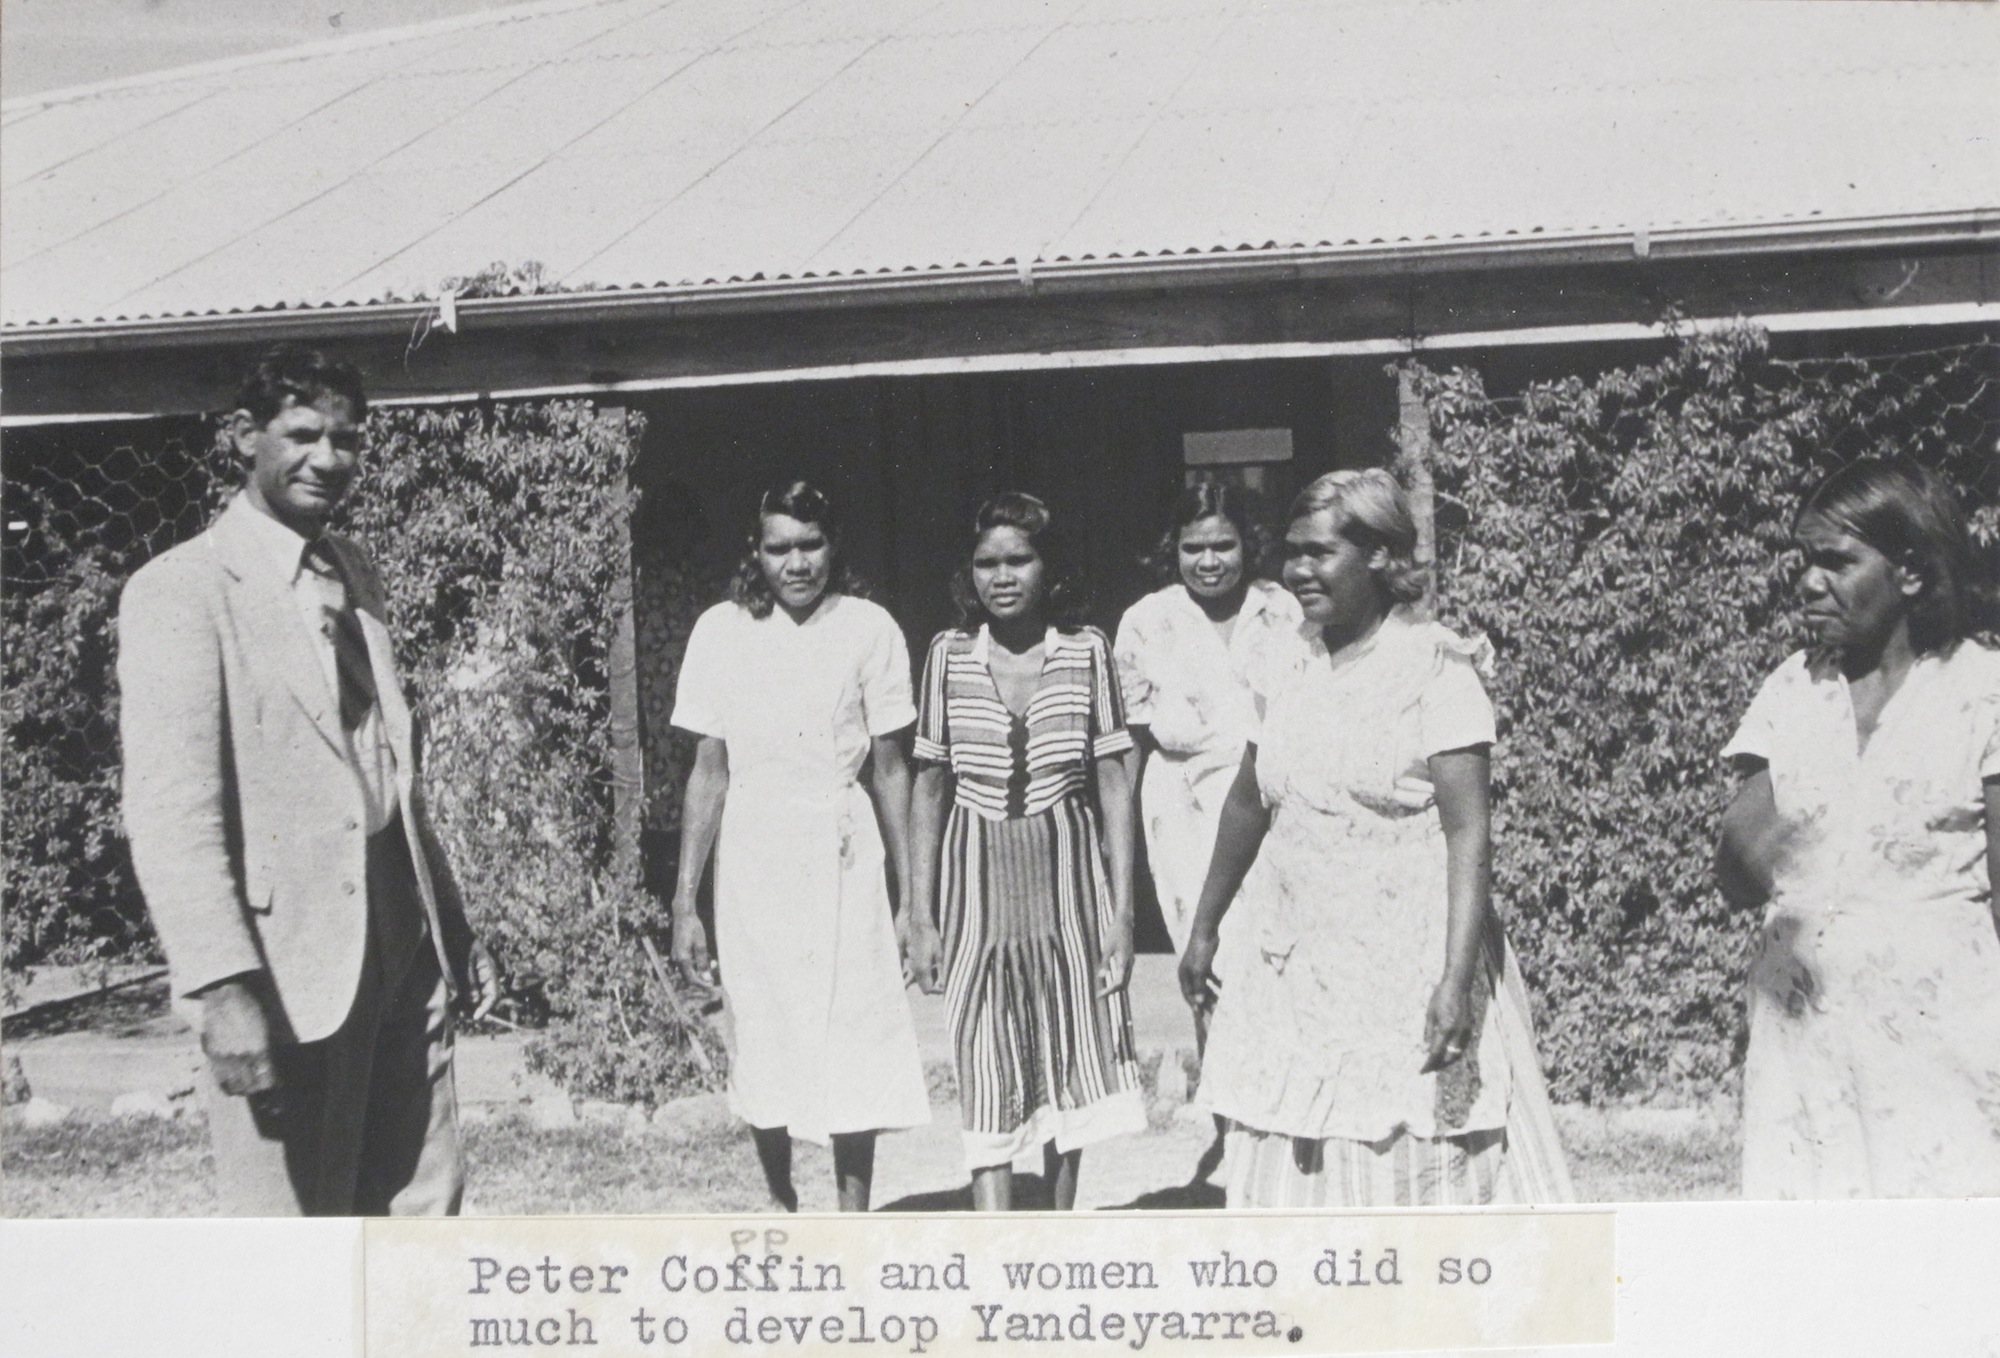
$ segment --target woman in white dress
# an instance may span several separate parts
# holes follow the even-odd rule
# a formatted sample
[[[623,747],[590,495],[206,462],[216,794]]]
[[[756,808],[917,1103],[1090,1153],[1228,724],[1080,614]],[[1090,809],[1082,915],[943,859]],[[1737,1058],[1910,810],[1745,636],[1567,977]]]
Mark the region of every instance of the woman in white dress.
[[[1120,622],[1113,651],[1128,721],[1139,751],[1142,821],[1154,888],[1177,954],[1185,948],[1222,808],[1257,716],[1246,675],[1271,648],[1298,648],[1303,617],[1293,596],[1276,582],[1252,578],[1264,540],[1240,489],[1211,480],[1188,488],[1178,499],[1155,562],[1171,583],[1131,605]]]
[[[1230,1208],[1477,1205],[1502,1197],[1549,1201],[1572,1196],[1529,1031],[1525,993],[1490,904],[1488,762],[1496,721],[1480,677],[1490,648],[1415,615],[1424,586],[1413,560],[1416,534],[1406,500],[1387,471],[1334,472],[1311,483],[1295,502],[1285,540],[1285,578],[1310,625],[1309,645],[1254,679],[1263,709],[1228,797],[1179,979],[1196,1010],[1213,1007],[1202,1094],[1228,1125],[1227,1197]]]
[[[867,1210],[877,1131],[925,1124],[930,1115],[909,1005],[884,867],[907,889],[910,768],[901,740],[915,719],[906,642],[886,610],[839,588],[837,524],[825,496],[806,482],[763,496],[749,554],[727,600],[704,613],[691,634],[681,668],[672,723],[701,737],[685,796],[673,929],[673,957],[688,975],[706,978],[710,964],[695,897],[712,849],[716,860],[715,919],[721,975],[735,1037],[728,1092],[732,1111],[750,1125],[773,1200],[787,1211],[798,1208],[791,1172],[792,1137],[832,1144],[841,1210]]]
[[[1723,821],[1718,866],[1721,887],[1736,904],[1765,907],[1762,944],[1749,976],[1749,1038],[1744,1077],[1743,1195],[1750,1198],[2000,1196],[2000,942],[1994,904],[2000,872],[2000,653],[1973,637],[1965,532],[1956,505],[1936,477],[1916,466],[1868,458],[1835,473],[1809,496],[1794,525],[1805,568],[1798,587],[1813,645],[1791,656],[1764,683],[1725,750],[1742,779]]]
[[[1114,655],[1139,769],[1141,820],[1155,895],[1176,953],[1185,950],[1222,810],[1257,718],[1247,674],[1273,664],[1272,655],[1301,647],[1303,617],[1293,596],[1278,583],[1252,577],[1267,544],[1244,491],[1223,482],[1204,480],[1180,494],[1153,562],[1169,583],[1130,606],[1120,621]],[[1216,1138],[1197,1163],[1193,1181],[1207,1181],[1222,1160],[1224,1127],[1218,1117]],[[1198,1008],[1194,1015],[1198,1053],[1206,1049],[1207,1012]]]

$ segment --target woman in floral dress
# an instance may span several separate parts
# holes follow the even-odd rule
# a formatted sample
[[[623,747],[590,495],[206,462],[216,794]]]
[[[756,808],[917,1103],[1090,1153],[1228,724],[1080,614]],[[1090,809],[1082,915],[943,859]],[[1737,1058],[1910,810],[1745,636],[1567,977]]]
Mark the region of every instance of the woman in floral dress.
[[[1743,1193],[1751,1199],[2000,1195],[2000,937],[1996,937],[1995,879],[2000,873],[2000,653],[1972,637],[1966,537],[1957,506],[1935,476],[1916,466],[1869,458],[1834,474],[1807,499],[1794,528],[1806,565],[1798,587],[1814,645],[1789,657],[1764,683],[1726,749],[1742,780],[1724,821],[1718,866],[1723,890],[1739,904],[1766,908],[1761,948],[1750,972],[1750,1039],[1745,1063]]]
[[[1180,976],[1184,992],[1198,1009],[1212,1007],[1202,1095],[1227,1124],[1226,1191],[1231,1208],[1481,1204],[1502,1197],[1560,1200],[1571,1196],[1527,1022],[1525,996],[1489,901],[1488,753],[1495,737],[1494,712],[1480,680],[1490,649],[1414,614],[1424,588],[1414,563],[1415,529],[1401,489],[1385,470],[1324,475],[1297,497],[1285,541],[1285,575],[1313,634],[1291,660],[1256,678],[1264,713],[1229,796]]]

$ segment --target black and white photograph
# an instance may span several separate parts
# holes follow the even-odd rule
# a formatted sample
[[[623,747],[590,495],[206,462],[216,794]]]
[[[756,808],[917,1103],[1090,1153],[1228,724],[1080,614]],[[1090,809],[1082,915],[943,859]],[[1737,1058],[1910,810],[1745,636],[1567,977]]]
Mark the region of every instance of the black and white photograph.
[[[1971,0],[538,0],[0,0],[0,459],[4,459],[4,1216],[18,1218],[1206,1211],[2000,1196],[2000,4]]]

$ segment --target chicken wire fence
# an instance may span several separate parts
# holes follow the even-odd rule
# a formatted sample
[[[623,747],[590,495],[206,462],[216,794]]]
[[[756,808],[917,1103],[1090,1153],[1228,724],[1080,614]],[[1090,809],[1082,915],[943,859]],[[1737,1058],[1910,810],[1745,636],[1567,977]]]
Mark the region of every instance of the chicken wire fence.
[[[1988,554],[2000,545],[2000,339],[1989,337],[1973,343],[1872,357],[1849,356],[1773,361],[1773,370],[1789,380],[1794,400],[1819,412],[1815,438],[1831,462],[1842,462],[1866,455],[1907,455],[1935,465],[1954,451],[1962,486],[1966,484],[1968,518],[1974,541]]]
[[[114,677],[116,596],[125,579],[150,557],[199,533],[241,479],[204,416],[124,422],[61,424],[10,429],[4,437],[4,548],[0,576],[4,600],[4,688],[0,693],[4,733],[5,972],[10,988],[25,967],[146,960],[157,955],[119,829],[117,708]],[[1820,409],[1820,438],[1844,454],[1954,446],[1989,450],[1987,481],[1974,524],[1982,543],[2000,540],[2000,343],[1990,340],[1888,355],[1772,360],[1767,377]]]
[[[199,533],[238,480],[206,419],[196,417],[101,424],[69,424],[8,430],[0,446],[4,466],[4,538],[0,538],[0,600],[4,600],[4,688],[0,688],[4,793],[5,984],[10,993],[23,968],[38,964],[131,961],[152,959],[156,950],[127,857],[118,818],[118,743],[114,677],[116,592],[148,558]]]

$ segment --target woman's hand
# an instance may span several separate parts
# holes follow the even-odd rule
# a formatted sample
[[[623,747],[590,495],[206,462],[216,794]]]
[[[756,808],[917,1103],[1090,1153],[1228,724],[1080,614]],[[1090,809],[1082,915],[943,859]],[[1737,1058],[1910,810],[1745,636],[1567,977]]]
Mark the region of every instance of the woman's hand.
[[[705,929],[692,906],[684,908],[678,897],[672,909],[671,956],[674,963],[689,982],[711,989],[716,982]]]
[[[1759,953],[1750,970],[1750,988],[1764,995],[1796,1020],[1821,1007],[1822,986],[1815,960],[1817,949],[1816,931],[1795,911],[1779,910],[1767,924]]]
[[[1124,988],[1129,980],[1133,958],[1132,923],[1129,913],[1121,913],[1106,937],[1098,977],[1097,995],[1101,998]]]
[[[1219,996],[1219,983],[1213,972],[1213,962],[1217,949],[1216,933],[1197,928],[1191,935],[1178,966],[1178,980],[1184,1000],[1197,1015],[1205,1015],[1212,1010]]]
[[[938,993],[943,987],[942,945],[935,922],[938,916],[935,910],[946,808],[953,790],[948,765],[924,762],[915,772],[910,803],[910,832],[908,837],[911,868],[898,923],[899,941],[903,944],[907,979],[913,979],[928,993]]]
[[[1129,980],[1133,953],[1133,877],[1136,835],[1136,805],[1127,754],[1122,753],[1098,758],[1095,762],[1100,817],[1103,828],[1101,846],[1113,910],[1112,925],[1103,937],[1096,992],[1100,999],[1124,988]]]
[[[905,982],[917,984],[924,994],[939,994],[943,989],[942,962],[942,941],[936,928],[926,919],[911,919],[912,912],[906,911],[899,923],[898,933],[903,955]]]
[[[1433,992],[1426,1015],[1425,1036],[1428,1054],[1420,1074],[1430,1074],[1462,1058],[1473,1042],[1475,1009],[1468,982],[1456,981],[1448,977],[1440,982]]]

